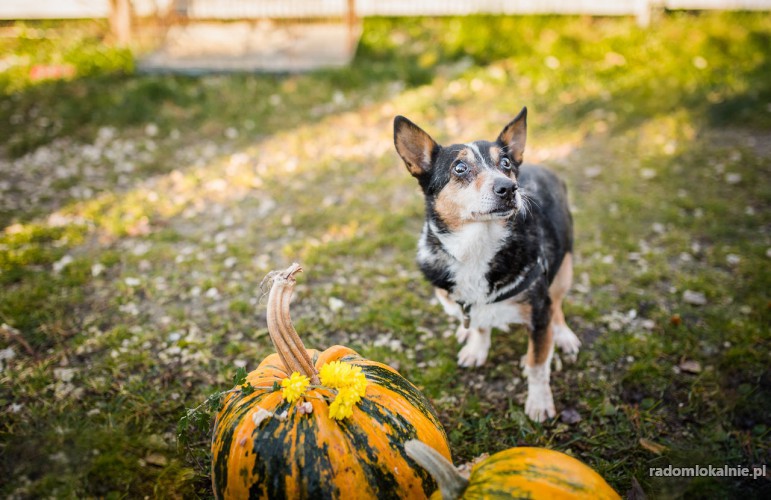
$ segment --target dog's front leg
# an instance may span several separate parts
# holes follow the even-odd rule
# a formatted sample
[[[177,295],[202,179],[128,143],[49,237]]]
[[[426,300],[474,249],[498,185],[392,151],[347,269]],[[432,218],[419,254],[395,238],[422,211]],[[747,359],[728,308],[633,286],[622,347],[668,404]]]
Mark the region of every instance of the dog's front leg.
[[[491,343],[491,332],[489,328],[479,328],[477,327],[465,328],[461,324],[456,335],[460,341],[462,336],[465,340],[465,344],[458,354],[458,365],[462,367],[478,367],[483,365],[486,361]]]
[[[537,422],[542,422],[556,415],[550,384],[550,366],[554,347],[553,332],[548,304],[542,308],[533,308],[533,317],[532,326],[529,330],[528,352],[526,358],[525,374],[528,379],[528,392],[525,407],[525,411],[529,418]]]

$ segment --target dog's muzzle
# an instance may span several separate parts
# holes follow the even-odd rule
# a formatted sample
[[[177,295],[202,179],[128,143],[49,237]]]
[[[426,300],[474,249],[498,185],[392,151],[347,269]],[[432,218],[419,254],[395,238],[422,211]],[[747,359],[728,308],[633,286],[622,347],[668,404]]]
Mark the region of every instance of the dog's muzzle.
[[[515,194],[519,185],[510,179],[503,177],[498,177],[494,180],[493,187],[493,193],[503,201],[509,201],[513,202]]]
[[[498,200],[498,207],[492,212],[495,214],[503,214],[518,210],[518,202],[517,197],[518,184],[510,179],[505,177],[499,177],[494,180],[492,190],[495,196]]]

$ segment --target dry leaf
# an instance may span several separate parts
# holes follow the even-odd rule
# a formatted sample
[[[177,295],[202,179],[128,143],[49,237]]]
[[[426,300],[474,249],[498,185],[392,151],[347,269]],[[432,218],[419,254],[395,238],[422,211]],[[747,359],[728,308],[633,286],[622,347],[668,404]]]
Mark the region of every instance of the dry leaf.
[[[655,454],[660,455],[667,450],[667,447],[661,444],[648,440],[644,438],[640,438],[639,443],[643,448]]]
[[[144,458],[144,460],[147,464],[154,465],[159,467],[163,467],[168,465],[168,458],[163,455],[159,453],[151,453]]]

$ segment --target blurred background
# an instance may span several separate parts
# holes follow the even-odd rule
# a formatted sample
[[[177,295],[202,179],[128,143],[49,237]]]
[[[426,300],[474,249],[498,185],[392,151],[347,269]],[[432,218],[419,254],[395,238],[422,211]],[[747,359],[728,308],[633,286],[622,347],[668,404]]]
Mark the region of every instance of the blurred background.
[[[0,494],[8,498],[67,497],[209,497],[210,407],[201,407],[196,421],[178,421],[213,392],[229,389],[236,368],[253,369],[272,349],[267,335],[262,278],[296,260],[305,267],[293,306],[294,323],[309,348],[342,344],[395,367],[433,400],[452,444],[456,465],[513,446],[546,446],[577,456],[601,473],[623,496],[638,484],[651,498],[733,497],[768,498],[769,478],[659,478],[648,475],[651,467],[768,465],[771,420],[770,322],[771,196],[771,4],[763,0],[498,1],[240,0],[78,0],[54,2],[5,0],[0,8]],[[567,320],[584,344],[576,365],[555,361],[552,385],[559,417],[542,425],[529,422],[522,411],[526,383],[518,363],[526,348],[525,331],[494,332],[495,348],[486,366],[469,371],[456,368],[455,323],[445,318],[413,261],[423,217],[423,198],[392,147],[392,119],[402,113],[443,143],[494,138],[524,105],[529,111],[527,161],[545,163],[567,181],[576,225],[575,283],[564,308]]]

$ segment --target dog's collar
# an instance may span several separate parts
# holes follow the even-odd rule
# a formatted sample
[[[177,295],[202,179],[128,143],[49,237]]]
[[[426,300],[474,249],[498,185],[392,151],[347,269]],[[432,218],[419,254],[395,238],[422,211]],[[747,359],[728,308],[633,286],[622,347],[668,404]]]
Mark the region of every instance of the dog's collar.
[[[546,267],[541,256],[539,256],[536,262],[532,264],[521,273],[510,283],[494,291],[488,299],[487,304],[491,304],[503,301],[516,296],[523,292],[535,281],[541,276],[546,274]],[[469,328],[470,324],[470,313],[472,304],[460,301],[456,301],[461,308],[463,319],[463,328]]]

